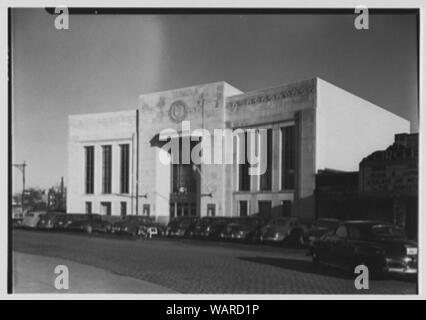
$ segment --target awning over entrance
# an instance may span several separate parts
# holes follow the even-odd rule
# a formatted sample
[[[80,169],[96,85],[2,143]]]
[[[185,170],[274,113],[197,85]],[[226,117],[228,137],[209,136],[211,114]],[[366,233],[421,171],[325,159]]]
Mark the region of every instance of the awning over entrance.
[[[189,137],[187,138],[196,137],[198,141],[202,136],[202,135],[196,132],[191,132],[190,134],[181,132],[178,132],[174,130],[164,130],[154,135],[150,142],[151,147],[161,147],[171,138],[184,138]]]

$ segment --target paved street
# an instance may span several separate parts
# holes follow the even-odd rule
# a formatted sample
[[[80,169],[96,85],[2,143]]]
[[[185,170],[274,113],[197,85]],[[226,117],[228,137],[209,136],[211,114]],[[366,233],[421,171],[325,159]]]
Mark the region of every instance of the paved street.
[[[159,288],[157,293],[165,293],[160,288],[165,288],[182,293],[264,293],[311,294],[324,293],[331,294],[336,293],[403,294],[416,294],[416,282],[406,279],[391,279],[370,281],[370,290],[359,291],[354,288],[354,280],[349,275],[326,268],[314,270],[304,250],[270,246],[163,239],[143,240],[122,237],[35,231],[13,230],[13,248],[15,252],[58,258],[58,261],[69,260],[79,264],[101,269],[108,273],[141,280],[148,284],[152,284],[150,291],[145,291],[143,286],[139,286],[141,293],[155,292],[155,284]],[[75,269],[72,264],[69,268],[70,276],[70,287],[72,286],[73,272],[81,273],[81,266]],[[14,259],[15,270],[20,270],[19,260]],[[135,292],[134,285],[128,292]],[[34,268],[35,273],[41,268]]]

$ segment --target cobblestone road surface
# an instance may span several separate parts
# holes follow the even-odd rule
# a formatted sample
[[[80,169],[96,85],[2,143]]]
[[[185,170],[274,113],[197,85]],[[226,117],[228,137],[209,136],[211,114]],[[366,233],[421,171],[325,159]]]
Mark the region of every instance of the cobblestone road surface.
[[[100,268],[115,273],[143,280],[166,287],[181,293],[252,293],[317,294],[321,293],[332,294],[360,293],[377,294],[416,294],[416,282],[411,279],[390,279],[370,281],[370,290],[359,291],[354,288],[354,277],[328,268],[314,269],[304,250],[270,246],[226,243],[218,243],[184,240],[143,240],[126,238],[115,236],[102,236],[79,234],[17,230],[13,230],[13,250],[26,253],[63,258]]]

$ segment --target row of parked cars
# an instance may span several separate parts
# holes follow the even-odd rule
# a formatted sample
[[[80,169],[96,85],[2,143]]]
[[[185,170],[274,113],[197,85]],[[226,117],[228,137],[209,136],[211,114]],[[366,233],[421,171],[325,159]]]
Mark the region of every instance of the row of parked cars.
[[[333,229],[340,221],[334,219],[320,219],[314,222],[309,228],[296,217],[279,218],[267,219],[259,216],[241,217],[178,217],[171,220],[167,226],[156,222],[152,217],[144,216],[128,216],[121,218],[103,217],[97,214],[77,214],[58,212],[39,212],[28,212],[19,226],[29,228],[81,231],[89,233],[96,232],[105,233],[126,234],[134,236],[162,236],[206,239],[237,240],[251,242],[290,242],[296,244],[303,245],[312,241],[326,232]]]
[[[98,214],[78,214],[59,212],[49,212],[37,211],[27,213],[19,224],[15,225],[24,228],[31,228],[45,230],[73,231],[91,233],[95,232],[100,233],[107,233],[126,234],[136,236],[150,237],[160,235],[164,235],[165,226],[155,222],[152,217],[142,216],[130,216],[119,218],[107,217],[108,221]]]
[[[264,242],[289,243],[299,245],[305,245],[310,243],[317,238],[336,227],[340,221],[336,219],[319,219],[315,221],[309,226],[296,217],[282,217],[269,219],[259,216],[251,216],[249,217],[208,217],[198,218],[188,217],[174,218],[168,225],[166,231],[166,236],[210,239],[233,240],[251,242]]]
[[[285,217],[268,219],[259,216],[241,217],[180,217],[172,219],[167,226],[154,221],[152,217],[144,216],[128,216],[121,218],[103,217],[97,214],[76,214],[57,212],[28,212],[18,226],[28,228],[79,231],[89,233],[97,232],[104,233],[124,234],[148,238],[156,236],[255,242],[291,243],[307,247],[315,266],[322,264],[348,269],[352,271],[355,266],[362,264],[367,265],[372,273],[392,273],[417,274],[418,247],[416,242],[408,240],[402,229],[387,222],[366,220],[360,221],[344,221],[324,218],[315,220],[309,227],[296,217]]]

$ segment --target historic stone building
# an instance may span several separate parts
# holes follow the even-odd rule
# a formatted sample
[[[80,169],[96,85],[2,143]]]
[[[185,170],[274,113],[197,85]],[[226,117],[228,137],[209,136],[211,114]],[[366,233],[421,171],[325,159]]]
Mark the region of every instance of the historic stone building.
[[[270,216],[293,215],[312,220],[315,215],[314,193],[316,172],[326,169],[356,171],[361,159],[375,150],[382,149],[391,144],[395,133],[410,131],[408,121],[329,83],[317,78],[286,85],[244,93],[225,82],[220,82],[142,95],[135,110],[98,114],[70,115],[69,120],[69,150],[67,204],[68,212],[90,212],[108,215],[153,215],[160,221],[168,221],[170,217],[192,215],[240,216],[258,214]],[[197,164],[192,162],[168,163],[159,159],[176,157],[175,152],[164,147],[176,140],[181,147],[188,142],[192,152],[199,141],[211,141],[211,154],[218,155],[223,148],[212,139],[213,131],[218,129],[238,132],[238,138],[232,138],[232,151],[226,150],[218,162]],[[265,139],[255,139],[255,150],[264,150],[259,159],[266,169],[262,174],[250,174],[250,166],[245,160],[249,151],[247,132],[254,129],[264,129]],[[202,135],[198,129],[208,130],[212,136]],[[186,153],[182,152],[176,159],[182,160]]]

